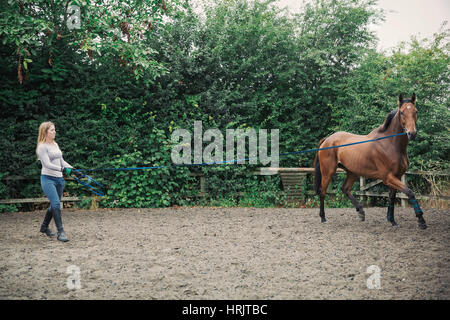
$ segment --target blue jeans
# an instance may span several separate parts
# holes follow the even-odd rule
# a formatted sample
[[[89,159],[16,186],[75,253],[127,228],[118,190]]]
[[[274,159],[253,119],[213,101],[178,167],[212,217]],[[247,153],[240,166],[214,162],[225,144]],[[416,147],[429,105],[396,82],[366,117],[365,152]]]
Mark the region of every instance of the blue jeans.
[[[58,232],[64,231],[62,223],[60,202],[62,197],[63,191],[65,184],[64,178],[60,177],[54,177],[46,175],[41,175],[41,185],[42,189],[50,202],[50,206],[45,217],[41,230],[45,230],[48,226],[53,216]]]
[[[49,200],[51,205],[50,204],[51,209],[57,209],[61,210],[60,206],[60,202],[62,197],[63,191],[65,184],[64,178],[60,177],[54,177],[46,175],[41,175],[41,183],[42,189]]]

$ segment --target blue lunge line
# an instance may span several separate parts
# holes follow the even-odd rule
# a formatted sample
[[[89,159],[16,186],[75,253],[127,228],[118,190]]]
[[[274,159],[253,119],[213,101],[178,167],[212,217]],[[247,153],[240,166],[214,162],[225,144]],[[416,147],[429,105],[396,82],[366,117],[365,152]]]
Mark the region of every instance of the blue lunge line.
[[[162,166],[140,167],[116,168],[109,168],[87,169],[78,169],[78,171],[92,172],[97,171],[126,171],[145,170],[167,168],[173,167],[194,166],[201,166],[223,164],[243,161],[247,161],[251,159],[257,159],[257,157],[248,158],[235,160],[229,160],[220,162],[216,162],[193,164],[175,164]],[[342,147],[360,144],[364,143],[377,141],[389,138],[407,134],[404,132],[392,135],[364,141],[357,142],[341,145],[322,148],[318,148],[280,154],[279,156],[283,156],[303,153],[312,152]],[[86,183],[75,177],[73,178],[79,182],[83,185],[87,187],[90,191],[98,195],[103,196],[104,194],[101,190]],[[86,175],[84,175],[88,180],[102,187],[102,185],[90,177]]]
[[[220,162],[216,162],[193,164],[175,164],[163,166],[139,167],[117,168],[109,168],[87,169],[77,169],[81,172],[82,171],[124,171],[141,170],[154,169],[174,167],[183,166],[197,166],[210,165],[230,163],[235,162],[244,161],[252,159],[256,159],[258,157],[249,158],[234,160],[229,160]],[[376,141],[406,134],[407,133],[402,133],[396,134],[384,137],[352,143],[341,145],[322,148],[318,148],[293,152],[279,154],[281,156],[304,153],[308,152],[312,152],[330,149],[342,147],[359,144]]]
[[[97,187],[95,187],[90,184],[86,182],[81,180],[83,178],[87,178],[88,180],[89,181],[97,185],[101,188],[103,188],[103,185],[96,181],[92,178],[89,176],[84,174],[81,178],[81,179],[71,174],[72,178],[74,178],[74,180],[78,182],[84,186],[90,191],[95,194],[99,196],[104,196],[104,192],[100,189]],[[76,171],[80,171],[82,170],[78,170]]]
[[[364,141],[352,143],[341,145],[328,147],[305,150],[294,152],[280,154],[280,156],[282,156],[292,154],[297,154],[301,153],[318,151],[336,148],[342,147],[359,144],[363,143],[372,142],[397,136],[404,135],[407,133],[403,132],[401,133],[392,135]]]

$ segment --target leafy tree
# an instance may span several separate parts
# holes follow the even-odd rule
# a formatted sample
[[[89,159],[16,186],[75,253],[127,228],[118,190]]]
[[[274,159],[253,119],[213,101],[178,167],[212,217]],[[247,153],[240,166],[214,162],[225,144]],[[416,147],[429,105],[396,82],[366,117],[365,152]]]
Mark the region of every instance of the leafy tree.
[[[1,29],[0,38],[2,44],[14,47],[11,57],[17,67],[17,74],[18,80],[21,84],[28,75],[34,58],[38,55],[38,51],[43,49],[47,51],[48,65],[46,69],[38,68],[44,72],[51,75],[52,80],[61,80],[61,74],[68,71],[63,68],[57,68],[58,72],[51,72],[51,66],[66,59],[69,50],[83,55],[84,60],[89,60],[99,64],[119,64],[134,74],[137,79],[144,77],[144,73],[151,76],[144,80],[155,79],[163,72],[164,67],[153,58],[156,52],[149,47],[144,45],[144,41],[152,31],[152,27],[156,23],[161,22],[163,13],[167,8],[164,0],[131,0],[123,1],[101,0],[57,0],[53,1],[39,0],[10,0],[1,2],[0,24],[5,27]]]
[[[450,119],[448,86],[450,81],[450,75],[448,67],[450,62],[448,41],[449,31],[445,30],[435,34],[431,39],[424,39],[420,41],[413,37],[409,43],[410,50],[406,50],[406,43],[402,43],[389,55],[373,51],[366,55],[361,64],[340,88],[345,92],[332,105],[333,111],[334,129],[351,131],[358,134],[366,134],[384,121],[386,114],[397,107],[397,100],[400,93],[406,96],[416,93],[418,100],[417,104],[418,112],[418,135],[415,141],[409,144],[409,154],[412,168],[427,170],[444,170],[448,168],[449,148],[449,134],[447,129]]]

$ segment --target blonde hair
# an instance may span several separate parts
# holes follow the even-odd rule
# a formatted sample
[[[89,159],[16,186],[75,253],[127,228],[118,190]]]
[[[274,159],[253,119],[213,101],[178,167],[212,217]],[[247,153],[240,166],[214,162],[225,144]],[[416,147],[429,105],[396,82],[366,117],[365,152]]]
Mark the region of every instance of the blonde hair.
[[[39,145],[44,142],[45,142],[48,130],[53,125],[54,127],[54,124],[52,122],[48,121],[41,123],[41,124],[39,128],[37,143],[36,150],[36,154],[39,161],[38,149]]]

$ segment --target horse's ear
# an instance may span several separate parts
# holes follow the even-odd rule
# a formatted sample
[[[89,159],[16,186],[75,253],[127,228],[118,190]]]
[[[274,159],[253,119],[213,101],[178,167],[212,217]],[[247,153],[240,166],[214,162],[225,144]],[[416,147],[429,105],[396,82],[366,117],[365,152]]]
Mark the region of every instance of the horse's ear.
[[[411,102],[414,104],[416,104],[416,96],[414,92],[411,98]]]
[[[403,100],[403,96],[404,95],[400,94],[398,100],[398,106],[400,107]]]

